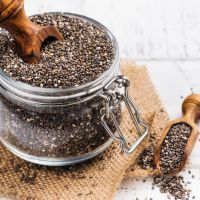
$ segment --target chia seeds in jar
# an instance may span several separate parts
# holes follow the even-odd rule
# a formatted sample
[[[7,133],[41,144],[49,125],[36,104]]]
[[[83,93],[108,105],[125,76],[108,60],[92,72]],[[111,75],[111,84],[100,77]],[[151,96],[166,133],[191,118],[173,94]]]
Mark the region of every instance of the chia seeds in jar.
[[[123,151],[128,154],[134,151],[137,146],[147,135],[147,126],[138,116],[138,111],[128,95],[127,89],[129,85],[129,80],[122,76],[118,76],[119,65],[118,60],[118,48],[116,40],[113,36],[103,25],[89,18],[73,14],[49,13],[48,14],[36,15],[31,17],[32,21],[40,25],[55,25],[65,38],[61,41],[46,41],[42,48],[42,57],[39,64],[28,64],[23,62],[17,55],[15,51],[15,46],[13,38],[5,31],[0,31],[0,44],[2,48],[0,50],[0,64],[1,68],[0,75],[1,92],[0,101],[1,116],[0,119],[0,140],[9,150],[18,156],[28,161],[35,163],[54,166],[67,165],[81,162],[95,156],[100,153],[108,147],[115,138],[120,142]],[[140,135],[139,139],[132,146],[128,146],[123,134],[120,130],[121,104],[124,100],[134,121],[137,125],[137,130]],[[125,91],[123,95],[121,90]]]

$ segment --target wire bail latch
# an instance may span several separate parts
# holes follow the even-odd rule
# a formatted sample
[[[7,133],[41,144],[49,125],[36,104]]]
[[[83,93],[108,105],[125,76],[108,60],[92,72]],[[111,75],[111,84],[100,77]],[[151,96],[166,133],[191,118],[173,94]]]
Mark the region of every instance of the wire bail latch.
[[[104,88],[104,94],[99,95],[104,99],[105,105],[101,110],[101,122],[103,126],[112,138],[119,141],[120,142],[120,146],[123,152],[128,155],[132,153],[143,140],[144,140],[148,133],[148,127],[147,125],[141,118],[139,111],[136,106],[132,100],[129,96],[128,91],[128,89],[130,85],[130,81],[125,77],[121,75],[117,76],[108,83]],[[135,126],[137,133],[139,137],[135,140],[133,144],[129,145],[124,135],[121,130],[121,129],[114,112],[118,104],[124,102],[127,109],[129,113],[133,123]],[[108,120],[112,121],[115,127],[116,131],[114,133],[111,129],[107,122]]]

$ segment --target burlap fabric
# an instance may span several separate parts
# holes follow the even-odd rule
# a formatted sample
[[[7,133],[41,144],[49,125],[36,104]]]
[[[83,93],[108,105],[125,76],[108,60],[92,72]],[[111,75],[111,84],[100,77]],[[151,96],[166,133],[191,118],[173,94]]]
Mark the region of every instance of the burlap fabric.
[[[10,199],[17,199],[52,200],[74,200],[78,199],[105,200],[113,199],[117,188],[121,182],[127,170],[133,162],[134,163],[137,157],[149,143],[147,138],[133,154],[129,156],[126,156],[122,154],[117,142],[114,142],[107,151],[106,151],[100,156],[86,163],[70,167],[54,168],[46,167],[30,164],[18,158],[7,151],[4,147],[0,145],[0,197],[6,197]],[[122,73],[128,76],[131,81],[130,95],[136,102],[144,119],[150,124],[151,130],[159,132],[163,124],[163,117],[166,117],[166,113],[161,112],[161,104],[159,99],[150,80],[146,67],[137,67],[133,62],[127,61],[122,61]],[[121,127],[125,135],[132,138],[137,137],[127,112],[124,112]],[[136,169],[132,169],[133,173]]]

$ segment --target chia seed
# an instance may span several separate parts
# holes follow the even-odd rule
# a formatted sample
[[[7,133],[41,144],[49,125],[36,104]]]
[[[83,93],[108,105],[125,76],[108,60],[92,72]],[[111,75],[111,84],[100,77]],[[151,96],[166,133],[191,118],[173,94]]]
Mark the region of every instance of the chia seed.
[[[42,48],[41,54],[42,58],[40,64],[28,64],[23,62],[16,54],[14,40],[6,31],[0,29],[0,65],[5,73],[13,79],[30,85],[35,87],[54,88],[65,88],[76,87],[92,81],[96,79],[110,67],[114,59],[114,49],[113,44],[107,32],[100,27],[88,21],[77,17],[58,14],[43,14],[30,17],[32,21],[39,25],[55,25],[65,38],[61,41],[46,41]],[[96,97],[82,103],[65,107],[62,112],[54,112],[54,108],[48,113],[41,111],[34,111],[30,109],[26,109],[8,101],[6,98],[0,95],[1,125],[0,137],[7,143],[22,152],[34,156],[61,159],[82,155],[91,152],[107,142],[111,138],[101,124],[101,116],[100,111],[104,104],[102,98]],[[36,177],[29,174],[21,177],[23,181],[31,181]],[[115,111],[117,120],[120,121],[121,108],[119,104]],[[109,125],[114,132],[114,125],[108,120]]]
[[[161,153],[162,159],[162,171],[165,175],[162,176],[160,175],[153,178],[152,190],[154,190],[155,185],[159,187],[161,192],[168,194],[168,200],[172,197],[176,200],[190,200],[190,190],[185,187],[190,183],[186,184],[182,176],[168,176],[166,175],[171,172],[176,168],[177,168],[182,160],[183,152],[188,139],[191,133],[191,127],[184,123],[180,123],[182,124],[177,124],[171,128],[164,141]],[[143,169],[149,170],[150,169],[152,170],[156,168],[154,161],[154,148],[156,144],[157,137],[153,134],[150,139],[150,146],[145,149],[139,156],[137,160],[137,164]],[[191,170],[187,173],[191,174]],[[173,164],[173,168],[172,165],[170,165]]]
[[[167,193],[171,195],[175,200],[188,200],[190,197],[190,190],[185,188],[184,180],[182,176],[155,176],[153,180],[153,185],[157,185],[162,193]]]
[[[147,169],[146,170],[150,169],[155,168],[154,159],[154,150],[153,146],[150,146],[145,149],[143,151],[139,156],[137,162],[139,166],[143,169]]]
[[[160,165],[161,171],[163,174],[167,174],[175,172],[179,167],[183,159],[185,147],[187,143],[189,137],[190,137],[192,129],[191,128],[188,124],[184,123],[178,123],[180,124],[176,124],[171,127],[163,142],[161,149],[160,156]]]
[[[62,34],[64,38],[62,41],[53,41],[49,42],[48,39],[43,46],[41,54],[41,60],[39,64],[28,64],[23,62],[17,55],[15,49],[15,44],[13,38],[5,31],[0,31],[0,65],[5,73],[17,81],[20,81],[37,87],[54,88],[65,88],[82,85],[82,84],[90,82],[96,79],[111,66],[114,58],[114,50],[112,42],[106,31],[100,27],[88,21],[75,17],[58,14],[42,14],[30,17],[32,21],[39,25],[55,25]]]
[[[19,150],[34,156],[62,159],[73,156],[77,156],[85,154],[94,150],[105,143],[110,137],[101,124],[101,117],[100,110],[103,105],[103,101],[97,97],[90,101],[66,108],[64,113],[39,113],[30,111],[22,108],[6,100],[4,97],[0,96],[1,124],[3,124],[4,129],[1,128],[0,136],[6,141]],[[118,122],[120,122],[121,107],[118,107],[115,112]],[[113,124],[109,121],[109,125],[113,131],[115,130]]]

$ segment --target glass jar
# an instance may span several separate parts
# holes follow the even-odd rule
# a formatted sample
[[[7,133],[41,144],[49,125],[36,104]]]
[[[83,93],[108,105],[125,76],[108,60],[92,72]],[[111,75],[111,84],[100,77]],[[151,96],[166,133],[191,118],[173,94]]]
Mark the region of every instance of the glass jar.
[[[93,81],[80,86],[65,89],[53,88],[45,88],[33,87],[24,83],[15,81],[9,77],[0,69],[0,108],[1,112],[0,119],[0,140],[11,152],[25,160],[35,163],[44,165],[55,166],[69,165],[81,162],[91,158],[97,155],[106,149],[114,140],[118,140],[124,153],[128,154],[132,153],[137,146],[147,135],[147,126],[141,119],[138,111],[128,95],[129,80],[119,74],[118,47],[116,40],[109,30],[99,23],[89,18],[78,15],[66,13],[68,15],[89,21],[104,29],[108,34],[113,44],[115,55],[112,66],[99,77]],[[127,142],[120,129],[121,107],[123,101],[126,105],[140,137],[130,146]]]

